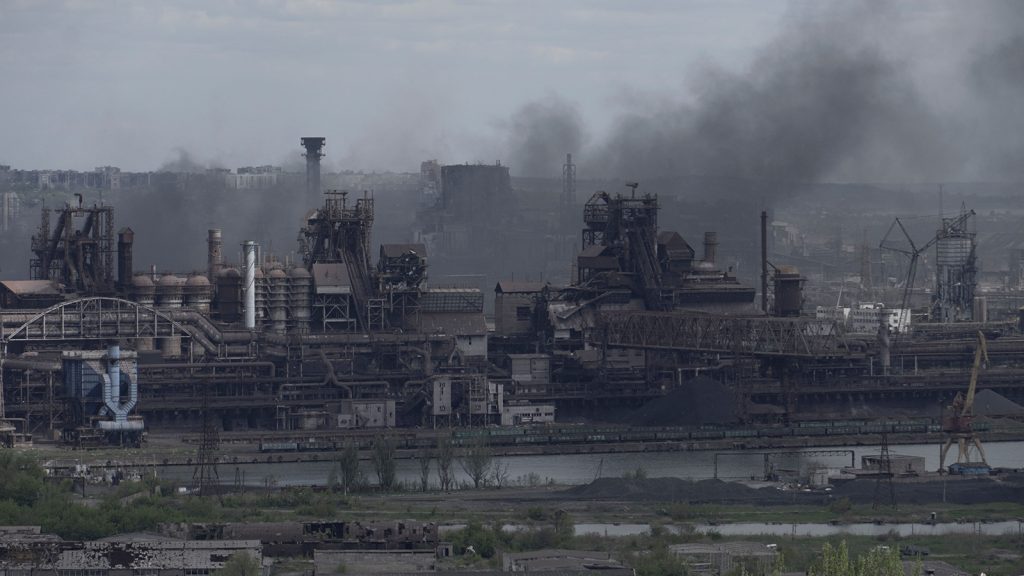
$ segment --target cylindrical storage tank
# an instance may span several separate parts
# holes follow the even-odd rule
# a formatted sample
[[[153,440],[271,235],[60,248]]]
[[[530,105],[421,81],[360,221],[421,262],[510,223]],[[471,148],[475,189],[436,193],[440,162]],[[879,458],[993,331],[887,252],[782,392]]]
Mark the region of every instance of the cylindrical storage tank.
[[[987,312],[988,312],[987,303],[987,297],[983,296],[975,296],[973,304],[973,321],[984,323],[988,321]]]
[[[149,275],[145,274],[137,274],[132,279],[132,293],[135,300],[139,305],[152,308],[155,303],[155,290],[156,288]],[[154,341],[152,337],[141,337],[136,340],[136,347],[138,351],[151,351],[155,349]]]
[[[802,284],[804,280],[794,266],[780,266],[774,276],[775,300],[775,316],[799,316],[802,308]]]
[[[957,267],[965,265],[969,261],[972,246],[972,242],[971,238],[965,237],[949,237],[938,240],[937,244],[936,263],[940,266],[953,266]]]
[[[155,292],[156,288],[153,282],[147,274],[137,274],[132,279],[132,293],[135,300],[138,304],[145,306],[153,307],[155,303]]]
[[[210,309],[211,293],[211,286],[209,280],[201,274],[197,274],[189,277],[185,283],[183,295],[184,299],[184,306],[198,311],[208,315]]]
[[[296,266],[289,273],[290,302],[289,319],[291,323],[292,330],[301,333],[309,332],[311,316],[311,294],[312,280],[310,274],[304,267]]]
[[[156,288],[156,303],[158,307],[172,309],[182,307],[182,300],[184,279],[171,274],[165,274],[160,278]]]
[[[166,274],[160,278],[156,288],[157,307],[165,309],[178,309],[182,307],[184,279],[171,274]],[[176,358],[181,356],[181,335],[174,335],[160,338],[160,345],[163,358]]]
[[[160,338],[160,348],[162,357],[167,358],[176,358],[181,357],[181,335],[174,335]]]
[[[242,299],[241,295],[242,279],[239,269],[232,267],[222,268],[217,278],[217,310],[221,321],[228,323],[238,322],[241,318],[242,312]]]
[[[288,295],[289,295],[287,274],[281,268],[276,268],[271,270],[268,276],[269,294],[269,308],[271,328],[275,333],[284,333],[287,328]]]

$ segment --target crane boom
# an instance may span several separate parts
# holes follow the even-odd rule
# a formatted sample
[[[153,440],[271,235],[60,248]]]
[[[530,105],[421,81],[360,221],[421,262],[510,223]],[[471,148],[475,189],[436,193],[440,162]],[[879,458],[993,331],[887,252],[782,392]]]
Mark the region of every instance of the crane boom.
[[[982,364],[983,357],[986,365],[989,361],[987,350],[987,342],[983,332],[978,331],[978,344],[976,348],[968,390],[964,401],[964,405],[960,416],[968,416],[972,415],[974,401],[979,371]]]

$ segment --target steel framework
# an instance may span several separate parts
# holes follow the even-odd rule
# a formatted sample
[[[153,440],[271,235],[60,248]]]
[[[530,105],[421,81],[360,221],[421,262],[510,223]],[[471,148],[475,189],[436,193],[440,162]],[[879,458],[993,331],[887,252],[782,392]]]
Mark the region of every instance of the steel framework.
[[[758,356],[821,358],[851,356],[850,347],[833,321],[794,318],[758,317],[739,317],[674,313],[642,312],[614,312],[601,314],[595,335],[608,345],[627,347]]]
[[[84,340],[106,340],[126,338],[138,338],[193,337],[192,333],[179,323],[156,309],[123,299],[107,297],[88,297],[60,303],[46,310],[34,314],[11,331],[6,330],[8,313],[0,313],[0,341],[4,344],[15,342]],[[16,312],[13,317],[20,320],[22,316]]]
[[[79,205],[75,207],[67,205],[60,211],[55,228],[51,234],[50,210],[43,208],[42,219],[38,233],[33,236],[31,245],[34,256],[30,262],[30,278],[38,280],[53,280],[63,284],[74,290],[89,293],[113,293],[115,279],[114,256],[116,252],[113,229],[113,208],[109,206],[82,207],[79,194]],[[76,226],[76,220],[81,220],[81,227]]]

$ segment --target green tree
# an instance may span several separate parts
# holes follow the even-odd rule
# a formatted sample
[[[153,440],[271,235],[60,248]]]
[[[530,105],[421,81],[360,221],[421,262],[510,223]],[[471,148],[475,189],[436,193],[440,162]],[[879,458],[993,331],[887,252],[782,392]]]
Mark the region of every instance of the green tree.
[[[555,518],[554,527],[557,539],[559,540],[559,545],[566,546],[570,543],[575,535],[575,524],[573,519],[567,511],[559,509],[555,514]]]
[[[481,436],[468,445],[463,451],[459,461],[461,467],[473,482],[475,488],[479,489],[486,479],[491,468],[493,460],[493,453],[485,437]]]
[[[362,474],[359,467],[359,454],[358,449],[352,440],[346,440],[343,447],[339,460],[339,482],[343,490],[346,495],[360,485],[362,481]]]
[[[378,484],[381,490],[387,491],[394,487],[397,475],[396,464],[396,448],[395,443],[391,436],[387,434],[382,434],[375,437],[372,447],[372,463],[378,479]]]
[[[43,471],[30,457],[11,451],[0,451],[0,500],[10,500],[20,506],[33,506],[39,498],[43,487]]]
[[[876,547],[854,559],[850,557],[846,543],[842,541],[838,547],[833,547],[828,543],[823,544],[821,556],[808,570],[808,576],[904,576],[905,572],[897,549],[884,546]],[[919,565],[914,569],[914,576],[920,576]]]
[[[454,480],[452,465],[454,461],[454,446],[451,438],[449,434],[444,434],[437,437],[436,457],[438,478],[441,490],[446,491],[451,490]]]
[[[429,488],[429,481],[431,466],[431,462],[432,458],[429,449],[424,449],[420,454],[418,459],[420,468],[420,487],[422,492],[427,492]]]
[[[665,546],[661,545],[644,552],[635,554],[629,559],[629,563],[634,569],[638,576],[685,576],[691,573],[688,565],[680,558],[674,554]]]
[[[456,550],[465,553],[475,553],[484,558],[492,558],[498,550],[499,540],[494,530],[481,524],[477,520],[472,520],[462,529],[451,533],[450,538]]]
[[[223,567],[213,573],[217,576],[261,576],[261,566],[258,559],[246,552],[236,552],[226,561]]]

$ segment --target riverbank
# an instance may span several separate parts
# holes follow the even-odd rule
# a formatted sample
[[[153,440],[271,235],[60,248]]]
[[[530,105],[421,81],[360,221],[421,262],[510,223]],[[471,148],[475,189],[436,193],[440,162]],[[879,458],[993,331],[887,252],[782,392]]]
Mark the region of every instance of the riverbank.
[[[572,442],[531,445],[508,445],[496,444],[489,447],[494,456],[500,458],[581,455],[613,456],[619,454],[735,452],[771,452],[839,448],[859,448],[876,446],[881,436],[874,434],[826,436],[821,435],[738,439],[728,438],[680,441],[646,441],[624,442],[595,439],[584,443]],[[57,443],[40,442],[20,449],[34,455],[54,471],[67,471],[82,463],[97,468],[130,466],[141,467],[177,467],[193,465],[197,454],[196,438],[188,435],[165,433],[150,433],[143,448],[117,448],[73,449]],[[285,464],[330,462],[337,458],[338,450],[279,451],[262,450],[259,443],[236,442],[220,444],[217,456],[218,464],[228,465]],[[945,438],[941,433],[899,433],[886,436],[890,446],[933,445],[936,451]],[[1024,428],[990,430],[980,435],[984,443],[1024,442]],[[419,460],[429,449],[397,448],[395,458],[399,460]],[[1023,467],[1023,463],[992,463],[996,466]],[[372,454],[364,448],[360,453],[361,460],[368,461]]]

